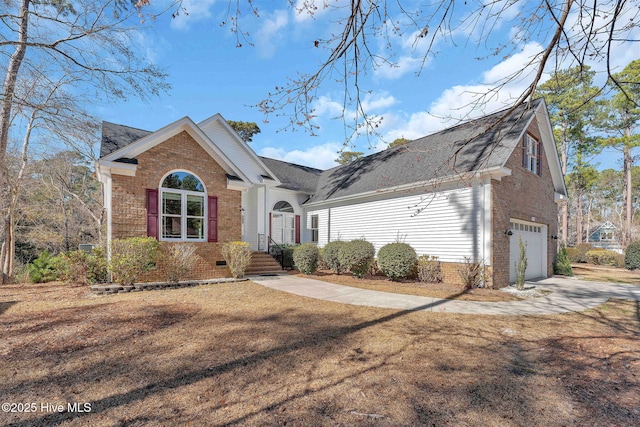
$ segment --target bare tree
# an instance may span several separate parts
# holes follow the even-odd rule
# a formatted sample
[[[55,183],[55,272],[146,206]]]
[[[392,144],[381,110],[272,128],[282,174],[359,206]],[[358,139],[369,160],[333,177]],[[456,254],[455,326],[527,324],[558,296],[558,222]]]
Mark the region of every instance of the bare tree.
[[[0,103],[0,186],[2,193],[0,199],[0,210],[4,219],[2,260],[3,282],[10,280],[13,273],[11,257],[13,241],[10,230],[14,228],[11,211],[12,191],[19,191],[20,186],[8,186],[6,156],[10,135],[22,135],[25,156],[35,126],[39,126],[38,136],[49,134],[49,139],[79,147],[88,147],[87,143],[90,139],[92,118],[84,112],[86,104],[96,97],[120,99],[133,95],[147,98],[167,89],[162,72],[138,53],[132,38],[139,28],[129,26],[128,20],[138,12],[130,0],[108,0],[101,2],[86,0],[63,1],[59,0],[34,1],[28,0],[6,0],[0,14],[0,56],[7,59]],[[39,86],[29,84],[30,81],[38,82]]]
[[[315,117],[314,103],[322,86],[337,81],[342,83],[344,90],[342,118],[352,131],[351,136],[375,132],[382,118],[368,113],[364,101],[364,95],[370,92],[362,77],[368,72],[382,66],[397,66],[398,56],[394,48],[393,37],[409,36],[422,64],[417,74],[429,78],[424,65],[438,56],[440,48],[457,44],[453,34],[470,34],[466,43],[476,43],[492,52],[491,56],[508,57],[530,42],[540,42],[540,49],[525,62],[519,70],[494,83],[493,88],[486,92],[476,94],[472,107],[480,107],[499,92],[506,84],[526,76],[529,82],[524,92],[511,96],[514,107],[532,96],[545,71],[557,70],[599,62],[605,64],[607,75],[612,75],[611,60],[623,44],[628,49],[636,49],[640,40],[637,34],[640,11],[636,2],[624,0],[465,0],[439,0],[429,5],[407,1],[355,0],[334,2],[326,0],[289,2],[300,13],[314,16],[320,13],[331,13],[336,30],[327,38],[313,39],[313,46],[327,49],[325,60],[311,73],[302,73],[279,86],[259,105],[265,114],[289,115],[290,126],[304,126],[313,133],[317,128],[312,121]],[[509,42],[494,45],[490,43],[492,33],[501,26],[510,26],[515,30]],[[235,0],[235,19],[227,20],[237,33],[244,35],[236,26],[243,9],[240,0]],[[385,40],[384,49],[379,48],[379,40]],[[253,3],[249,2],[253,14]]]

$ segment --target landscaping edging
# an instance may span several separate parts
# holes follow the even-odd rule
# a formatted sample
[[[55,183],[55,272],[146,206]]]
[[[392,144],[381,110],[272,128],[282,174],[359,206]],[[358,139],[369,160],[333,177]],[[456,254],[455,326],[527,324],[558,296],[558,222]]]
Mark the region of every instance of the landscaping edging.
[[[229,278],[220,278],[222,279],[199,280],[183,281],[175,283],[163,282],[136,283],[132,285],[125,286],[117,284],[98,284],[89,286],[90,291],[98,295],[132,292],[166,289],[172,289],[190,287],[211,284],[229,283],[247,281],[247,278],[241,278],[237,279]]]

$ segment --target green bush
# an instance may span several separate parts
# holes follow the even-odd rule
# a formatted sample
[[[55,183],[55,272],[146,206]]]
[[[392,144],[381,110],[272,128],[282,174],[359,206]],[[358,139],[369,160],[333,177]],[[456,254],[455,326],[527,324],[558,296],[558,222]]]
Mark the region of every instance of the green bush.
[[[246,270],[250,264],[252,255],[249,242],[235,241],[233,242],[227,242],[222,245],[222,254],[232,275],[233,278],[239,278],[244,276]]]
[[[63,259],[59,256],[53,256],[49,251],[44,251],[39,254],[39,256],[27,265],[27,269],[29,280],[33,283],[44,283],[57,280],[62,274],[65,268]]]
[[[561,245],[560,249],[557,255],[556,263],[554,265],[554,270],[555,274],[567,276],[573,276],[573,274],[570,260],[567,252],[567,248],[564,247],[564,245]]]
[[[592,245],[588,243],[580,243],[576,245],[576,249],[578,252],[577,260],[575,262],[583,263],[587,263],[586,257],[586,253],[592,249],[594,249]]]
[[[97,283],[105,283],[108,279],[108,264],[104,250],[100,247],[96,247],[90,252],[82,250],[71,251],[62,255],[65,261],[64,281],[71,283],[86,285]]]
[[[312,243],[306,243],[296,247],[293,254],[294,261],[295,265],[299,271],[307,275],[312,274],[317,271],[318,261],[318,249],[316,245]]]
[[[580,259],[581,255],[579,250],[575,248],[571,247],[565,249],[569,260],[572,263],[578,263]]]
[[[196,246],[188,243],[178,243],[176,244],[166,243],[161,246],[161,256],[163,267],[167,280],[172,283],[176,283],[185,278],[194,267],[197,261]]]
[[[327,243],[323,249],[323,259],[328,268],[332,270],[334,273],[339,275],[340,273],[345,271],[345,266],[341,265],[339,257],[339,250],[346,242],[338,240]]]
[[[277,261],[282,263],[281,265],[283,269],[294,269],[293,253],[296,245],[282,244],[277,245],[279,246],[274,245],[269,247],[269,252]]]
[[[338,252],[339,263],[351,272],[355,277],[362,278],[368,271],[370,266],[374,259],[375,253],[375,249],[373,245],[365,240],[360,239],[347,242],[341,246]]]
[[[318,248],[318,270],[328,270],[330,269],[326,263],[324,259],[324,248]]]
[[[415,250],[409,245],[405,243],[390,243],[382,247],[378,252],[377,262],[380,269],[385,275],[393,281],[399,281],[408,277],[415,272],[416,258],[417,258]]]
[[[589,251],[585,255],[585,261],[590,264],[597,265],[608,265],[612,266],[616,265],[618,254],[614,251],[603,249],[594,249]]]
[[[122,285],[132,285],[140,275],[154,268],[156,264],[156,260],[159,243],[155,238],[147,237],[134,237],[136,238],[118,239],[111,240],[111,256],[109,268],[113,275],[113,280]]]
[[[444,276],[442,271],[441,264],[437,256],[421,255],[417,260],[417,274],[418,278],[421,282],[428,283],[439,283],[444,280]]]
[[[630,270],[634,270],[640,268],[640,241],[635,241],[630,243],[626,249],[625,254],[625,268]]]

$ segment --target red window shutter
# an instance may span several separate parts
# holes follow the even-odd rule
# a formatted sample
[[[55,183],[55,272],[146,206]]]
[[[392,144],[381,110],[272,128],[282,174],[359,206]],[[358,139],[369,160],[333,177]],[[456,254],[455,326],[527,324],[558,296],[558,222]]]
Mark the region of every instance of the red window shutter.
[[[218,242],[218,200],[217,196],[208,196],[208,242]]]
[[[301,219],[300,215],[296,215],[295,218],[295,242],[296,244],[300,244],[300,229]]]
[[[522,166],[528,169],[527,158],[527,136],[526,134],[523,138],[522,149]]]
[[[542,163],[543,153],[543,148],[542,144],[538,141],[538,149],[537,168],[537,174],[542,177],[542,169],[543,161]]]
[[[146,192],[147,225],[147,236],[150,237],[158,238],[158,189],[147,189]]]

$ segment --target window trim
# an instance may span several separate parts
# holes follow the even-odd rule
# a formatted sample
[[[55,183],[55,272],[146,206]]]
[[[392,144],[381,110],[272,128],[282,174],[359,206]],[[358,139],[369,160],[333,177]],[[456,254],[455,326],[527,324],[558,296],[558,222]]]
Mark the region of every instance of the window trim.
[[[542,156],[541,149],[542,149],[541,142],[534,136],[527,132],[525,135],[523,142],[523,167],[528,171],[536,175],[541,176],[541,170],[542,164],[541,160]]]
[[[309,228],[311,231],[311,243],[315,243],[315,244],[319,243],[319,215],[317,214],[312,214],[310,217],[310,224]],[[314,217],[315,219],[315,228],[314,225]]]
[[[207,188],[203,180],[196,174],[188,170],[181,169],[178,169],[167,172],[160,180],[158,190],[158,202],[159,224],[158,240],[170,242],[208,242],[208,226],[209,214],[208,209],[209,201]],[[165,217],[178,217],[178,215],[172,214],[165,214],[163,208],[163,197],[164,193],[179,194],[181,201],[181,213],[179,216],[181,220],[181,232],[179,238],[164,237],[164,221]],[[170,188],[166,188],[162,186],[165,179],[171,174],[180,172],[192,175],[198,179],[204,190],[203,192]],[[187,201],[189,195],[201,197],[203,206],[203,216],[187,215]],[[187,237],[187,220],[193,218],[202,220],[203,227],[202,238],[191,238]]]

